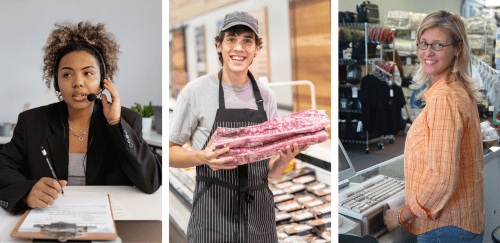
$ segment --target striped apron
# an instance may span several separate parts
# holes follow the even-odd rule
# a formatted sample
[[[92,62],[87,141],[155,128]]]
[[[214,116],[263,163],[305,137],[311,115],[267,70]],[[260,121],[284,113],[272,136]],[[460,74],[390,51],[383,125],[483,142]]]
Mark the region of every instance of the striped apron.
[[[188,225],[188,242],[195,243],[230,242],[234,243],[263,242],[278,242],[276,228],[273,195],[268,186],[268,158],[257,162],[241,165],[234,169],[213,171],[208,165],[196,166],[196,183],[191,214]],[[218,75],[219,81],[219,107],[217,111],[215,121],[209,136],[202,149],[206,147],[215,130],[219,127],[226,127],[235,128],[259,124],[267,121],[262,98],[256,82],[252,74],[248,72],[251,81],[258,110],[246,109],[225,109],[224,95],[222,85],[222,68]]]

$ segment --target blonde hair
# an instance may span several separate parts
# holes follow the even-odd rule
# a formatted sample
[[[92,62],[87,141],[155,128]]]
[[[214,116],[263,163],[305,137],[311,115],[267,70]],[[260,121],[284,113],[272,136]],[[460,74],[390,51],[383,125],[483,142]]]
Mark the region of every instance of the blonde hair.
[[[469,45],[469,40],[466,32],[464,23],[461,17],[454,13],[443,10],[439,10],[431,13],[426,16],[421,23],[418,30],[416,43],[419,43],[422,35],[425,30],[436,27],[439,27],[446,31],[450,36],[454,47],[458,47],[461,42],[462,44],[462,48],[458,57],[454,56],[453,67],[447,75],[451,75],[451,79],[446,79],[447,84],[455,81],[463,87],[468,93],[471,99],[477,102],[481,99],[482,95],[478,91],[477,82],[471,78],[471,51]],[[430,79],[430,75],[425,73],[421,63],[414,78],[415,82],[413,86],[414,89],[419,89]],[[417,98],[420,98],[429,86],[427,88],[417,94]]]

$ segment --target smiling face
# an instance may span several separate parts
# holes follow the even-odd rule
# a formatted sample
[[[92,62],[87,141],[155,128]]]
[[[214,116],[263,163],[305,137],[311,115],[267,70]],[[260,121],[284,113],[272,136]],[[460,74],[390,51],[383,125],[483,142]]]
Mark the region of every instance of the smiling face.
[[[81,50],[79,51],[74,51],[65,55],[60,61],[58,69],[58,83],[63,99],[68,105],[68,109],[80,110],[88,108],[94,102],[89,102],[85,96],[91,93],[97,94],[100,88],[100,70],[98,61],[91,53]]]
[[[452,68],[454,63],[454,59],[456,55],[460,53],[460,45],[456,47],[452,45],[444,47],[441,51],[434,51],[430,45],[434,43],[440,43],[443,45],[447,45],[452,44],[452,39],[447,31],[439,27],[433,27],[435,28],[430,28],[424,31],[421,36],[419,42],[425,42],[429,44],[426,50],[422,50],[417,48],[418,52],[418,56],[423,67],[425,73],[431,75],[431,82],[433,83],[437,81],[446,75]]]
[[[256,45],[255,40],[255,33],[251,32],[244,32],[240,34],[233,34],[226,32],[222,43],[217,45],[217,51],[222,54],[223,62],[223,67],[224,71],[231,72],[235,74],[239,74],[244,73],[246,76],[249,67],[253,60],[254,56],[258,54],[260,48]]]

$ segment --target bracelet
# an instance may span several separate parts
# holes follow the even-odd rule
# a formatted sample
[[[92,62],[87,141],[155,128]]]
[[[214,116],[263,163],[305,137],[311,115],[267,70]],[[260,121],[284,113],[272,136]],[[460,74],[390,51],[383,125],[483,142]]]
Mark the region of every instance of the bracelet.
[[[399,226],[402,227],[403,227],[403,223],[401,222],[401,218],[400,214],[401,210],[399,210],[397,214],[397,218]]]
[[[404,207],[404,206],[399,210],[398,215],[398,223],[400,227],[402,227],[406,226],[408,222],[404,219],[403,211]]]
[[[405,222],[405,224],[409,222],[404,218],[404,204],[403,207],[401,209],[401,217],[403,222]]]

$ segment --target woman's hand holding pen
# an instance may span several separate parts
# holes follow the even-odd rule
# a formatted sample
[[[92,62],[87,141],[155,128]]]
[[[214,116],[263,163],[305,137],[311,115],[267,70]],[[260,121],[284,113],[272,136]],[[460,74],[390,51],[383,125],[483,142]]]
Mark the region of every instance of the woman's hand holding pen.
[[[120,122],[121,112],[121,100],[116,88],[112,82],[111,81],[109,77],[105,79],[104,80],[104,88],[108,90],[111,95],[112,101],[112,103],[109,103],[105,94],[102,94],[103,112],[105,117],[110,125],[114,125]]]
[[[204,150],[200,151],[199,152],[198,157],[202,162],[204,164],[208,165],[211,169],[215,171],[221,169],[233,169],[237,167],[238,166],[229,166],[224,163],[226,163],[230,162],[234,159],[231,157],[217,159],[218,156],[227,152],[231,149],[228,147],[216,150],[213,150],[212,146],[214,137],[214,135],[213,134],[209,142]]]
[[[54,200],[56,200],[61,192],[63,187],[67,185],[67,180],[60,180],[59,182],[53,178],[43,177],[35,184],[28,195],[26,202],[30,208],[46,208],[50,205],[54,205]]]

